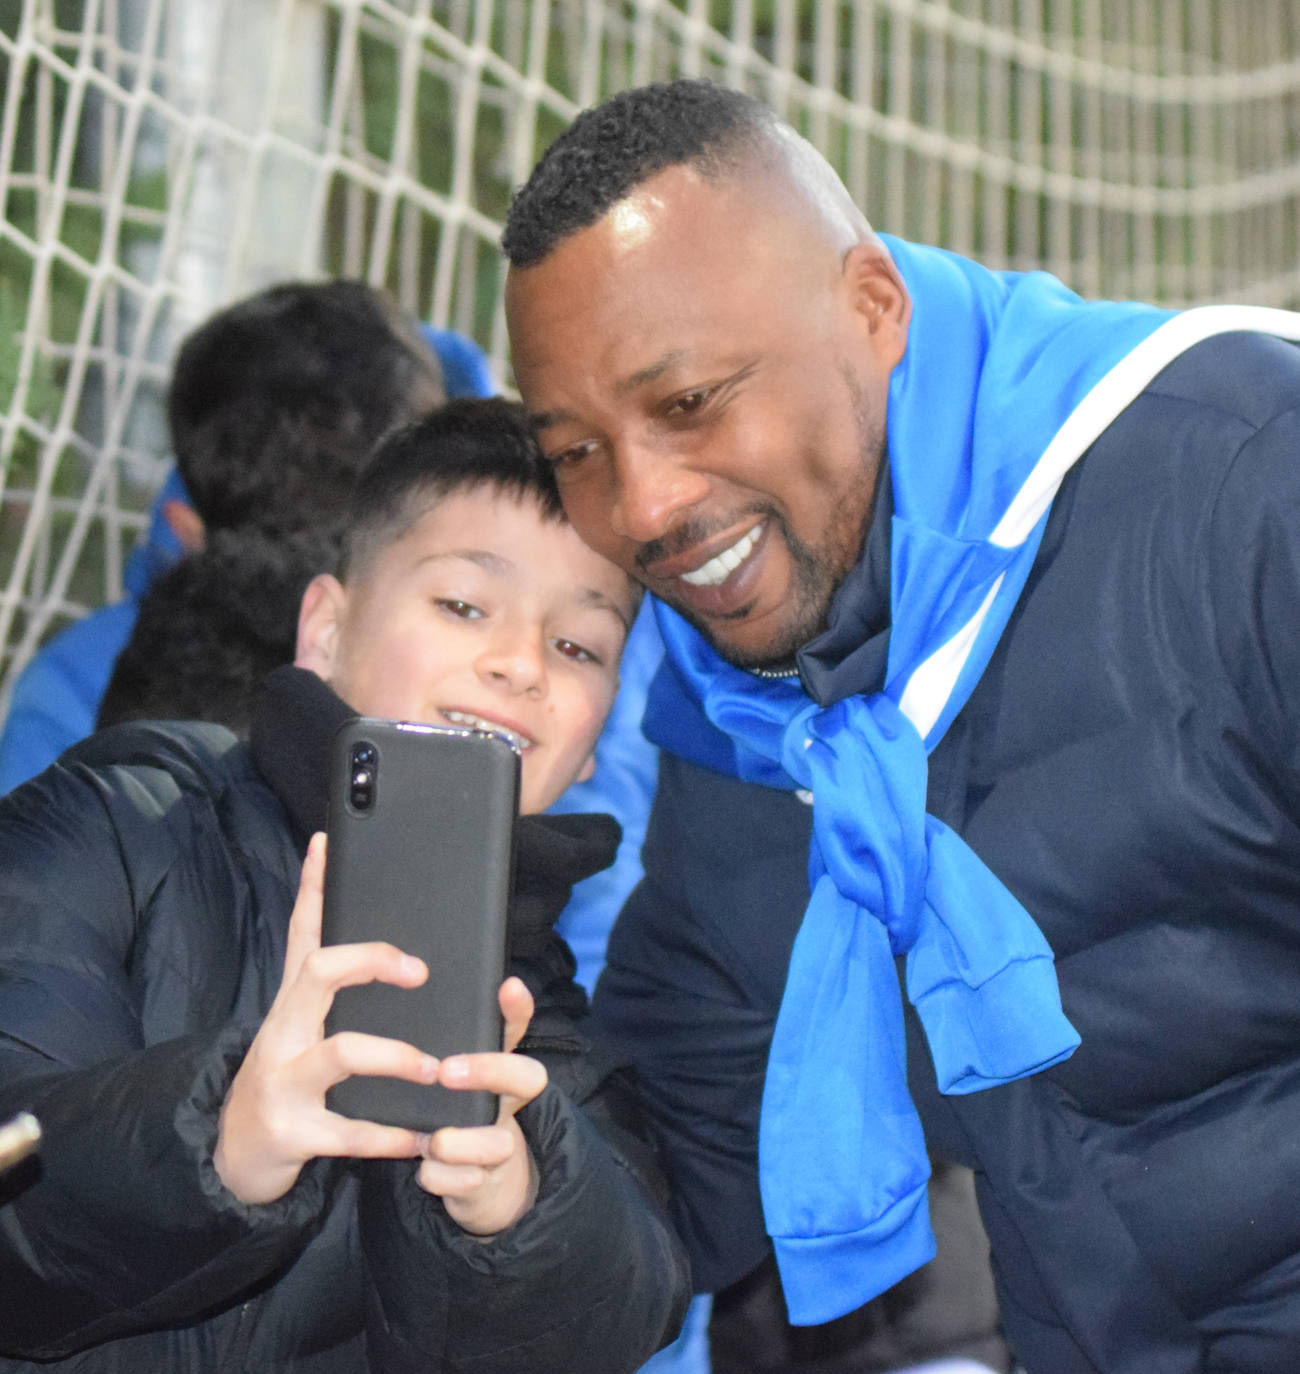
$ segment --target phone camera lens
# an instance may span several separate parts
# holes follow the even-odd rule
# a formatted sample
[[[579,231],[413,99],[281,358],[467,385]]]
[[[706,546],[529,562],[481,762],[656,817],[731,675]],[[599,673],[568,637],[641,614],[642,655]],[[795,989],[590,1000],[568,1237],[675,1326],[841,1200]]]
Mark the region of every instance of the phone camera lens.
[[[366,741],[353,746],[351,753],[351,770],[349,794],[350,804],[354,810],[363,811],[370,809],[373,803],[376,768],[378,757],[376,747]]]

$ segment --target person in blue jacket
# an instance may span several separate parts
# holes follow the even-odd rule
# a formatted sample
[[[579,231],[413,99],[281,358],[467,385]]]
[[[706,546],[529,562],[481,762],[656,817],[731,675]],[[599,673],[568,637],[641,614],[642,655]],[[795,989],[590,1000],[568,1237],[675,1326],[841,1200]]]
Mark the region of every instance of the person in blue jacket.
[[[875,231],[821,156],[758,100],[686,80],[622,93],[582,116],[552,145],[514,201],[503,240],[514,373],[577,530],[653,592],[667,659],[651,690],[646,731],[664,748],[642,882],[615,926],[595,1008],[632,1054],[666,1159],[698,1287],[723,1290],[773,1262],[794,1325],[826,1324],[925,1272],[936,1247],[927,1211],[929,1156],[973,1168],[1009,1344],[1029,1374],[1289,1374],[1300,1346],[1300,1207],[1292,1201],[1300,1135],[1300,642],[1300,315],[1233,305],[1183,311],[1081,299],[1048,274],[1005,272]]]
[[[151,582],[187,551],[182,541],[188,530],[183,514],[177,522],[183,533],[174,531],[172,521],[180,511],[192,511],[178,473],[172,469],[155,499],[145,537],[128,559],[123,576],[124,598],[96,609],[58,633],[34,655],[15,681],[0,741],[0,793],[7,792],[48,765],[62,750],[94,730],[95,713],[118,653],[129,637],[143,596]]]
[[[204,544],[205,516],[187,491],[180,468],[171,469],[155,498],[144,539],[128,560],[123,579],[125,594],[120,600],[98,608],[56,635],[34,655],[15,683],[0,740],[0,794],[41,771],[65,749],[91,732],[117,657],[129,641],[146,591],[185,554],[198,552]],[[336,327],[346,339],[349,306],[335,288],[317,284],[295,287],[292,299],[279,286],[248,299],[241,308],[269,302],[280,291],[281,313],[264,312],[261,319],[267,330],[297,328],[301,342],[312,338],[312,316],[318,314],[320,328]],[[442,390],[448,397],[492,395],[496,389],[485,354],[474,341],[456,331],[420,326],[419,331],[432,349],[441,372]],[[323,344],[316,350],[320,378],[326,383],[344,380],[346,356],[327,353]],[[370,290],[355,283],[346,290],[355,293],[359,310],[368,306],[362,295]],[[227,455],[233,471],[238,452],[232,448]],[[291,305],[301,313],[296,322],[288,313]],[[411,340],[402,340],[400,348],[411,349]]]

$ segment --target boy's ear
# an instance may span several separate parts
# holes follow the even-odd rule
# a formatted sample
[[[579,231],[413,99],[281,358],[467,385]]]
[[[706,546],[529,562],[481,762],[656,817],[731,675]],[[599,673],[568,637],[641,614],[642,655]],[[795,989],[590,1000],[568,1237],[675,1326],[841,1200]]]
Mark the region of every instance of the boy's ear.
[[[205,528],[203,520],[194,509],[185,502],[175,499],[163,501],[162,512],[164,520],[185,553],[194,553],[202,550],[205,540]]]
[[[313,671],[327,683],[332,680],[338,655],[342,620],[347,606],[347,590],[332,574],[318,574],[309,584],[304,593],[299,613],[295,666]]]

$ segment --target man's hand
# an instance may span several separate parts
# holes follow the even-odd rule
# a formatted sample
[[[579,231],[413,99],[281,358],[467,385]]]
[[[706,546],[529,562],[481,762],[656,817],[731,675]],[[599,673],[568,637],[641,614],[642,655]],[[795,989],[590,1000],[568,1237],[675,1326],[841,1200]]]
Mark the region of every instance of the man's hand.
[[[425,963],[383,942],[320,947],[326,836],[317,833],[309,846],[289,926],[284,972],[278,993],[229,1089],[222,1111],[214,1161],[219,1178],[234,1195],[247,1203],[267,1203],[287,1194],[305,1163],[314,1157],[400,1158],[420,1156],[423,1138],[413,1131],[345,1118],[325,1107],[326,1089],[353,1074],[385,1075],[429,1084],[439,1079],[439,1061],[404,1042],[350,1032],[324,1037],[324,1021],[338,988],[374,981],[414,988],[428,977]]]
[[[422,1188],[443,1198],[448,1214],[466,1231],[486,1238],[512,1225],[528,1211],[537,1196],[537,1173],[528,1146],[515,1118],[519,1109],[539,1095],[548,1082],[544,1065],[529,1057],[513,1053],[527,1028],[534,1009],[532,997],[521,980],[513,976],[503,983],[498,997],[505,1024],[503,1052],[452,1056],[442,1061],[437,1080],[448,1088],[486,1090],[500,1095],[500,1108],[495,1125],[472,1128],[445,1127],[428,1137],[417,1177]]]

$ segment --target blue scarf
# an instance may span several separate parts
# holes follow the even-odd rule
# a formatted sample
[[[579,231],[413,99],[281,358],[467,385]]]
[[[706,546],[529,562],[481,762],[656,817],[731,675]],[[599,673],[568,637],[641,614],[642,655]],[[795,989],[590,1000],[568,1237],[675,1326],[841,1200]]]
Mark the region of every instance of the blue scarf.
[[[1037,1072],[1071,1055],[1079,1040],[1061,1008],[1051,949],[1029,914],[959,836],[926,812],[927,756],[971,694],[1016,603],[1032,565],[1055,490],[1075,459],[1174,355],[1211,332],[1298,322],[1282,312],[1218,306],[1177,316],[1141,304],[1086,303],[1047,274],[994,273],[954,254],[885,239],[914,302],[905,357],[892,375],[886,428],[895,510],[891,527],[891,627],[884,690],[819,707],[795,682],[764,679],[727,665],[675,612],[656,607],[669,656],[646,713],[646,732],[678,753],[745,780],[813,793],[809,904],[795,943],[767,1067],[759,1136],[760,1188],[792,1321],[824,1322],[852,1310],[927,1261],[935,1253],[926,1204],[928,1153],[906,1083],[903,1025],[894,956],[906,955],[906,990],[923,1023],[942,1092],[966,1093]]]

